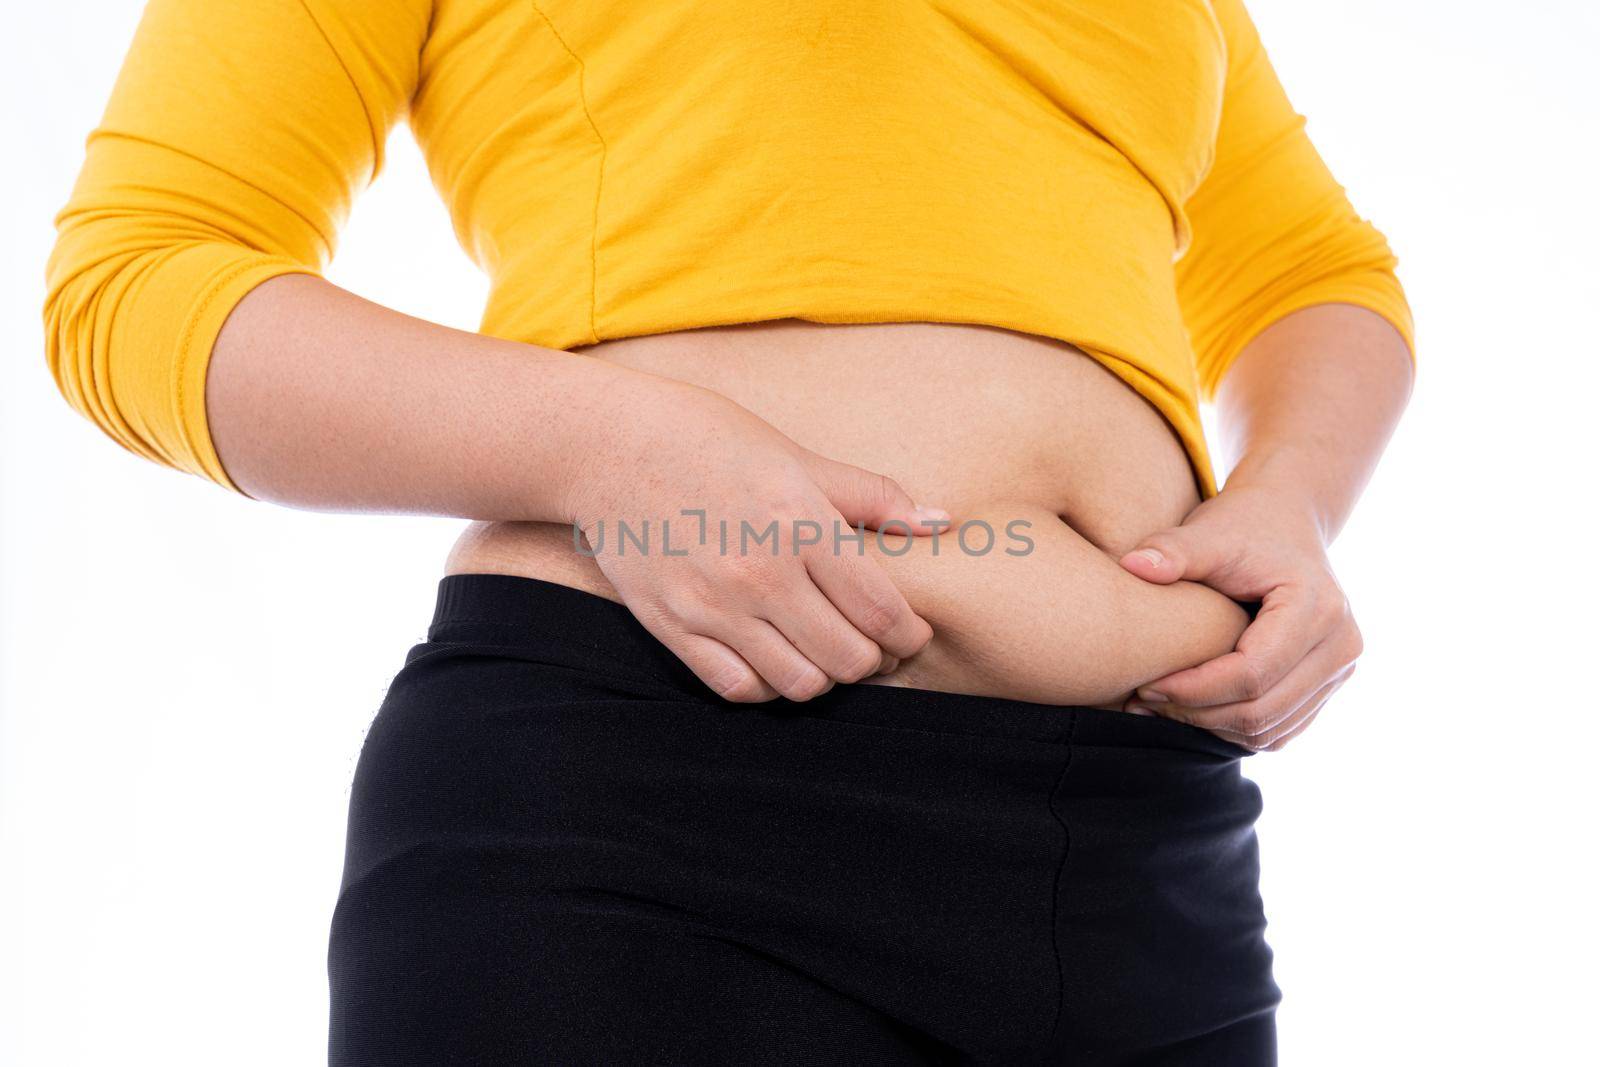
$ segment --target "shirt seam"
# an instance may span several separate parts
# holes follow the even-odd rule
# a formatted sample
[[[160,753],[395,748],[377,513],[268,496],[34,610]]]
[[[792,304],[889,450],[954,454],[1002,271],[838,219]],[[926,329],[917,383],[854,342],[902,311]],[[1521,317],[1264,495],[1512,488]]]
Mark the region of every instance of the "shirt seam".
[[[369,170],[368,180],[369,184],[375,179],[382,164],[383,146],[377,129],[360,86],[341,53],[333,43],[326,30],[306,0],[298,0],[298,4],[323,41],[351,88],[368,130],[372,153],[372,164]]]
[[[557,42],[576,66],[579,105],[600,149],[600,158],[596,174],[591,226],[590,258],[591,280],[589,299],[589,329],[592,343],[599,343],[596,319],[598,276],[598,234],[601,200],[608,157],[608,145],[595,120],[587,98],[585,63],[565,40],[550,18],[535,0],[528,0],[534,12],[544,22]]]

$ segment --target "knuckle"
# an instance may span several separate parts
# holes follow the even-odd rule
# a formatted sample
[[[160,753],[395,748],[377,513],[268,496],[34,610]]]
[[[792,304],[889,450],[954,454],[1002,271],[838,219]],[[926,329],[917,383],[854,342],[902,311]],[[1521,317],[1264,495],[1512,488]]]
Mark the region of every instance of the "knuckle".
[[[899,604],[885,593],[873,593],[860,608],[861,626],[864,632],[873,637],[887,636],[895,629],[900,620]]]
[[[882,506],[892,505],[898,498],[901,491],[898,483],[886,475],[880,474],[873,474],[869,479],[867,490],[871,496],[872,503]]]
[[[1208,720],[1201,719],[1195,723],[1219,733],[1227,735],[1231,738],[1237,740],[1245,736],[1241,720],[1232,716]]]
[[[639,621],[654,633],[670,637],[681,633],[683,616],[674,606],[670,597],[665,596],[637,603],[630,608]]]
[[[1263,709],[1253,709],[1255,710],[1235,712],[1224,721],[1225,728],[1231,732],[1245,738],[1258,738],[1267,732],[1269,717]]]
[[[1260,731],[1259,724],[1248,717],[1240,716],[1228,720],[1227,727],[1229,731],[1244,739],[1248,742],[1259,736]]]
[[[1337,588],[1324,586],[1314,592],[1312,606],[1314,619],[1327,628],[1333,628],[1341,623],[1346,613],[1346,605],[1343,597]]]
[[[731,588],[724,589],[721,595],[735,599],[752,599],[763,602],[780,588],[783,582],[783,569],[778,558],[762,553],[753,551],[735,553],[728,556],[724,564],[724,571]]]
[[[1245,734],[1234,731],[1219,729],[1215,731],[1226,740],[1241,747],[1254,751],[1259,750],[1259,741]]]
[[[1239,685],[1239,692],[1243,699],[1250,701],[1257,700],[1265,694],[1268,687],[1261,663],[1249,658],[1242,660],[1242,669]]]
[[[752,547],[731,552],[719,560],[718,568],[721,573],[737,582],[758,582],[764,580],[772,569],[772,557],[759,548]]]
[[[726,612],[718,609],[719,600],[710,589],[672,588],[663,593],[658,609],[658,620],[662,626],[678,632],[704,633],[714,628],[718,620],[726,617]]]
[[[761,682],[750,671],[730,667],[717,670],[708,682],[711,688],[724,699],[733,702],[743,703],[760,701],[765,695]]]
[[[797,702],[804,702],[821,695],[832,687],[833,681],[819,669],[812,667],[796,671],[795,676],[779,689],[787,699]]]
[[[781,529],[785,524],[785,520],[810,514],[816,506],[816,490],[810,475],[802,469],[797,471],[798,477],[778,488],[769,499],[770,503],[769,519],[777,520]]]
[[[839,682],[851,683],[857,682],[875,673],[883,663],[883,654],[875,644],[863,641],[854,643],[841,659],[838,669],[832,674]]]

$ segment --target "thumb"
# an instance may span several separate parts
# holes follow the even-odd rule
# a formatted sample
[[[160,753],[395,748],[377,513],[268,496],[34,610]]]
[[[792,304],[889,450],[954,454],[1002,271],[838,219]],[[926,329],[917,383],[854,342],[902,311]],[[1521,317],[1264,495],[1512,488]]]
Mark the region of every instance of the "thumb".
[[[1223,565],[1222,552],[1196,527],[1177,526],[1165,529],[1147,536],[1119,560],[1124,569],[1145,580],[1159,584],[1168,584],[1183,579],[1202,581]]]
[[[889,524],[889,532],[907,532],[918,535],[936,533],[949,523],[950,515],[940,508],[917,505],[900,485],[889,477],[814,455],[807,464],[817,485],[847,522],[882,531]]]

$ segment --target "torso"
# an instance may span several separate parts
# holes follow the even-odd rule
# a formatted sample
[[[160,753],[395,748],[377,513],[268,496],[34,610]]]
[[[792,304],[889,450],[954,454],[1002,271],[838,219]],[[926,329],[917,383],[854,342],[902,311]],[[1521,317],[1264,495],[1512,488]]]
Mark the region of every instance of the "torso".
[[[931,648],[882,682],[1058,702],[1115,702],[1133,686],[1176,668],[1231,648],[1242,623],[1236,605],[1199,587],[1158,589],[1121,572],[1113,561],[1149,532],[1179,522],[1200,501],[1185,450],[1158,412],[1101,365],[1068,343],[986,327],[936,324],[823,325],[785,320],[604,341],[585,354],[716,390],[749,409],[808,449],[897,479],[917,501],[947,508],[955,517],[1028,515],[1052,526],[1026,565],[947,552],[937,561],[918,553],[883,561],[915,607],[935,626]],[[504,573],[554,581],[618,599],[594,562],[575,550],[571,528],[539,523],[474,523],[461,535],[448,558],[447,573]],[[1134,622],[1167,630],[1130,645],[1127,631]],[[597,430],[593,448],[605,448],[604,430]]]

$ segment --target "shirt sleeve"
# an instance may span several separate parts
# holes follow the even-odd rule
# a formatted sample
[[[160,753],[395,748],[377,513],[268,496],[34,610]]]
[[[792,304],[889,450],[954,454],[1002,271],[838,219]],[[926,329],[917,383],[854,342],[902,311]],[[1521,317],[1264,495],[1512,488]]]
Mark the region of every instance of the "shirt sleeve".
[[[1358,214],[1305,133],[1305,118],[1294,111],[1272,67],[1242,0],[1214,0],[1213,6],[1227,46],[1228,58],[1224,96],[1212,168],[1185,206],[1194,237],[1176,267],[1179,301],[1195,352],[1202,398],[1211,401],[1225,372],[1242,349],[1264,329],[1293,311],[1328,302],[1363,306],[1388,320],[1398,330],[1415,360],[1412,316],[1395,269],[1397,262],[1382,234]]]
[[[255,286],[279,274],[321,272],[333,254],[335,239],[356,194],[379,172],[386,133],[408,107],[429,13],[421,0],[150,0],[99,125],[89,136],[84,163],[69,201],[57,217],[57,241],[48,262],[45,319],[46,358],[66,401],[126,449],[159,463],[206,477],[237,493],[212,444],[205,409],[205,378],[213,344],[232,308]]]

